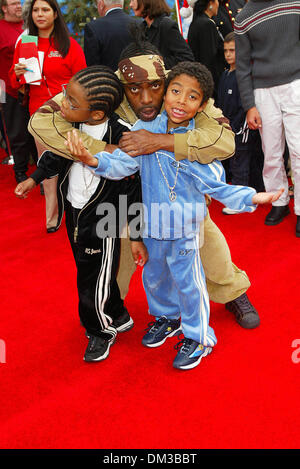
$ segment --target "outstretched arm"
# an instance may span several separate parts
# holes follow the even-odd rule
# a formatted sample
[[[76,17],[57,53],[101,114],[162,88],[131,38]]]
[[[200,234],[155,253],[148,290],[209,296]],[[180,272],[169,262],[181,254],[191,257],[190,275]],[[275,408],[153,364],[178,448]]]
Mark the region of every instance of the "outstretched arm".
[[[94,169],[95,174],[107,178],[107,179],[118,180],[122,179],[135,173],[139,170],[139,165],[138,160],[131,157],[117,148],[113,153],[103,152],[98,153],[93,156],[84,146],[82,140],[78,135],[77,131],[73,129],[72,133],[69,133],[66,143],[65,143],[71,153],[75,155],[81,161]]]
[[[282,188],[276,192],[270,192],[258,193],[251,187],[237,185],[227,184],[225,178],[225,172],[221,163],[216,161],[209,165],[199,165],[195,163],[191,164],[191,175],[193,176],[195,186],[200,193],[208,194],[208,195],[217,200],[226,206],[241,213],[246,212],[253,212],[258,204],[272,203],[278,199],[284,190]]]
[[[258,193],[254,195],[252,200],[253,202],[253,204],[260,204],[273,203],[278,200],[281,195],[284,191],[284,190],[282,187],[281,189],[275,192],[264,192]]]

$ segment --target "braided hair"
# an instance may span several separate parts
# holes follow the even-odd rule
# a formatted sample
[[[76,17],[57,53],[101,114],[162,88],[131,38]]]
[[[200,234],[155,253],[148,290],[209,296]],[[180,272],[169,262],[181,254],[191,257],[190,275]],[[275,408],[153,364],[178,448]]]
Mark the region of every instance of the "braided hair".
[[[121,53],[119,58],[119,62],[123,61],[122,60],[137,56],[148,55],[157,55],[162,56],[158,49],[152,43],[147,41],[143,29],[137,24],[133,23],[130,27],[130,33],[132,37],[132,41]]]
[[[110,117],[122,102],[124,93],[122,85],[115,73],[109,67],[101,65],[94,65],[81,70],[74,75],[72,79],[77,81],[85,90],[88,102],[89,102],[91,111],[96,110],[100,110],[104,112],[105,116]]]

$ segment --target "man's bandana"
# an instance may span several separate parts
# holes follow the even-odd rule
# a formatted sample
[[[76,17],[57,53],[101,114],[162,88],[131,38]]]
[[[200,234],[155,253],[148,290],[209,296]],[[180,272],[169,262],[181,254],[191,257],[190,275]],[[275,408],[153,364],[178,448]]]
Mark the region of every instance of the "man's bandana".
[[[116,73],[120,80],[123,84],[134,83],[139,83],[147,81],[153,81],[158,80],[165,79],[167,75],[164,65],[163,59],[157,55],[143,55],[125,59],[120,62],[118,66]]]

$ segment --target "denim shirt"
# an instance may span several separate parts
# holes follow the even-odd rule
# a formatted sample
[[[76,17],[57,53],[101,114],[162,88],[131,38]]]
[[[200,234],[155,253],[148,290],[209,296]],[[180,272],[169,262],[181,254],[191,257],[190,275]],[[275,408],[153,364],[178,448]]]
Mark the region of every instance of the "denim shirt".
[[[154,153],[133,158],[119,149],[112,153],[102,152],[94,156],[98,159],[98,168],[92,168],[95,173],[109,179],[120,179],[134,173],[139,170],[141,178],[144,210],[144,229],[143,236],[159,239],[175,239],[185,237],[189,238],[200,232],[200,224],[206,214],[205,194],[209,195],[230,208],[244,212],[253,212],[256,207],[252,202],[252,198],[256,191],[250,187],[228,185],[225,181],[225,173],[222,165],[219,160],[207,165],[203,165],[196,161],[191,162],[187,159],[177,161],[172,152],[161,150]],[[138,121],[131,130],[143,129],[155,133],[167,133],[168,119],[167,115],[165,111],[150,122]],[[194,129],[194,120],[192,119],[187,127],[178,127],[170,130],[169,133],[182,133]],[[175,196],[172,202],[170,195]]]

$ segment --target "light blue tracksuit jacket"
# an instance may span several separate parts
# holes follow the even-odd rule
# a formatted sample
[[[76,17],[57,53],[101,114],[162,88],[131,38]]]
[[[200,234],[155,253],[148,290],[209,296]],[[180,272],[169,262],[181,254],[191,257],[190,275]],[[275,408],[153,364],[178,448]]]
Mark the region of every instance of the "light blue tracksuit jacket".
[[[218,161],[205,165],[187,160],[176,161],[173,153],[163,150],[150,155],[145,155],[133,158],[118,149],[112,154],[105,152],[97,153],[98,167],[93,169],[95,173],[109,179],[120,179],[140,170],[144,209],[144,224],[143,237],[149,253],[149,259],[143,270],[143,280],[149,307],[149,313],[157,317],[164,316],[173,319],[181,317],[183,335],[205,345],[213,346],[216,342],[214,331],[209,325],[209,299],[206,288],[205,277],[199,253],[199,235],[201,223],[206,214],[205,193],[228,207],[243,212],[253,212],[256,207],[251,201],[256,191],[250,187],[228,185],[225,181],[225,174],[222,164]],[[144,129],[154,133],[167,133],[168,116],[165,111],[153,121],[149,122],[138,121],[131,130]],[[169,132],[186,132],[194,128],[194,120],[191,120],[188,127],[178,127]],[[171,189],[176,195],[175,201],[170,200]]]

